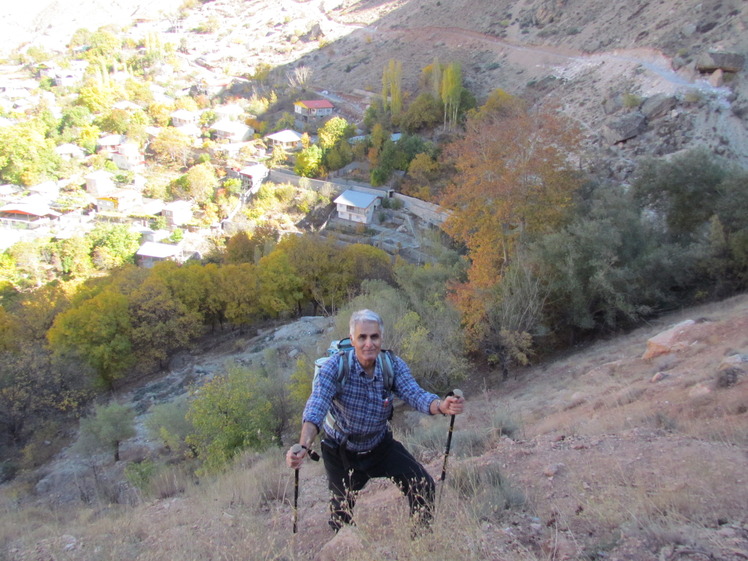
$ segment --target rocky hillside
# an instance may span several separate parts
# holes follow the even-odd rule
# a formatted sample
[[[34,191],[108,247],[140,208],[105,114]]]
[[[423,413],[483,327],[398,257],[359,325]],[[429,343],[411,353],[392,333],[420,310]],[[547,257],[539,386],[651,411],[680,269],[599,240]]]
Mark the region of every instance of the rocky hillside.
[[[168,39],[184,48],[188,61],[238,75],[251,73],[262,63],[277,68],[273,79],[279,84],[301,66],[310,74],[308,85],[318,92],[325,91],[354,118],[359,117],[368,99],[366,93],[379,92],[383,65],[391,58],[403,61],[403,89],[415,92],[421,69],[437,58],[443,62],[461,62],[465,84],[481,99],[498,87],[543,104],[556,107],[578,122],[588,138],[582,164],[602,171],[619,181],[627,181],[638,157],[669,154],[702,145],[748,168],[748,89],[744,58],[748,52],[748,4],[740,0],[629,0],[620,3],[601,0],[460,0],[388,1],[350,0],[268,1],[217,0],[201,4],[180,18],[177,2],[144,3],[139,0],[36,1],[11,6],[3,21],[6,50],[15,40],[61,46],[75,28],[136,20],[162,30]],[[209,20],[217,30],[207,35],[192,32]]]
[[[291,534],[293,477],[282,463],[282,454],[259,463],[250,454],[215,482],[206,478],[197,486],[187,484],[175,469],[163,497],[118,507],[98,500],[82,506],[75,502],[92,469],[84,460],[67,453],[37,484],[38,506],[24,507],[14,501],[11,488],[1,496],[0,535],[7,544],[7,559],[86,561],[96,559],[216,559],[348,561],[455,559],[490,561],[516,560],[697,561],[704,559],[742,561],[748,558],[748,486],[745,481],[748,464],[748,296],[671,314],[633,332],[516,373],[495,389],[497,372],[478,373],[464,386],[469,408],[456,422],[445,490],[440,483],[440,508],[433,534],[413,543],[407,536],[405,501],[390,483],[374,480],[361,494],[356,509],[358,529],[334,536],[326,525],[326,486],[322,467],[309,461],[300,471],[299,534]],[[311,341],[328,342],[332,324],[322,318],[307,318],[244,341],[230,341],[176,361],[165,383],[131,395],[139,404],[160,399],[168,387],[209,373],[227,360],[249,360],[270,347],[281,348],[291,358]],[[420,451],[429,471],[438,478],[448,420],[399,410],[396,415],[397,428],[411,449]],[[140,437],[123,444],[123,465],[142,454],[144,442]],[[96,473],[98,486],[118,476],[122,468],[110,462]],[[266,484],[265,496],[253,489]]]

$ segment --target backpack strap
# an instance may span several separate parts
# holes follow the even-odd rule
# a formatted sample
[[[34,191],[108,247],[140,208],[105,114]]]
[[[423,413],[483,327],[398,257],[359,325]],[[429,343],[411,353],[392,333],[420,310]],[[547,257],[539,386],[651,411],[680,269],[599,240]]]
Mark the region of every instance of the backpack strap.
[[[384,388],[389,392],[391,392],[394,385],[394,378],[393,355],[392,351],[388,350],[382,350],[377,359],[380,363],[382,369]]]

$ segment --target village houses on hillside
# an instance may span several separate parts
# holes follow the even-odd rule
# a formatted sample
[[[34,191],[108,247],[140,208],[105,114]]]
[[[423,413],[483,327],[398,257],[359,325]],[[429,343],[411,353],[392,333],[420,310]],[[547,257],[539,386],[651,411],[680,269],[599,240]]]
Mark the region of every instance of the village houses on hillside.
[[[16,241],[41,236],[83,236],[100,220],[131,224],[144,241],[137,259],[145,267],[163,259],[181,260],[195,254],[181,246],[173,250],[161,243],[175,229],[185,229],[199,239],[221,227],[221,221],[235,214],[260,188],[271,172],[264,164],[274,151],[290,155],[303,149],[303,132],[312,134],[336,113],[334,104],[326,99],[304,99],[293,102],[294,128],[275,131],[261,137],[250,123],[258,122],[241,97],[222,99],[222,95],[239,79],[228,78],[209,62],[196,65],[180,53],[180,60],[188,62],[189,72],[178,73],[171,64],[155,62],[146,87],[150,101],[118,95],[110,104],[82,117],[89,131],[102,130],[85,144],[74,127],[53,148],[68,177],[29,187],[8,184],[0,187],[0,226],[5,232],[2,251]],[[40,104],[59,120],[64,113],[50,87],[77,89],[91,76],[88,60],[74,58],[86,53],[83,47],[70,59],[33,66],[0,67],[0,109],[6,117],[0,118],[0,127],[18,127]],[[147,196],[154,180],[151,173],[157,167],[161,176],[170,159],[178,163],[209,161],[219,181],[238,179],[237,204],[225,209],[214,223],[206,223],[204,217],[215,217],[193,199],[157,199]],[[370,223],[381,202],[381,195],[349,189],[335,199],[338,218],[355,223]],[[119,69],[105,78],[123,91],[124,85],[134,80],[133,73]],[[150,226],[163,228],[165,233],[154,236]],[[185,170],[173,171],[170,181],[177,180]],[[165,117],[154,113],[159,105],[166,109]],[[181,186],[180,196],[189,196],[189,187]],[[131,122],[144,123],[140,128],[129,127]],[[193,96],[203,96],[199,107]]]

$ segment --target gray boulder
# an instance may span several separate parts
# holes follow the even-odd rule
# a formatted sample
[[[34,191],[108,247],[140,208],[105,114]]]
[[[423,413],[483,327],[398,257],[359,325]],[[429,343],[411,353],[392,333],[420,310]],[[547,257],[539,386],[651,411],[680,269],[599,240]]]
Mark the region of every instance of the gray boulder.
[[[635,137],[645,131],[647,120],[643,113],[637,111],[628,113],[617,119],[606,124],[603,129],[603,136],[608,143],[612,145]]]
[[[738,53],[712,51],[701,54],[696,61],[696,68],[701,72],[712,72],[719,69],[728,72],[739,72],[744,68],[745,62],[745,56]]]
[[[607,116],[613,114],[617,112],[623,108],[623,95],[617,94],[606,99],[603,103],[603,108]]]
[[[658,94],[646,99],[641,106],[640,112],[649,120],[652,120],[666,115],[676,104],[676,98],[666,94]]]

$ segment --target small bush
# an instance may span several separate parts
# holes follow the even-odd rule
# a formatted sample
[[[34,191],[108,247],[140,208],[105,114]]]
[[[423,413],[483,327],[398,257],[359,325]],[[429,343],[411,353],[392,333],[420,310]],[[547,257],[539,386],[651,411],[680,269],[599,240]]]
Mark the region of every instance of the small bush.
[[[492,417],[492,425],[493,429],[497,434],[497,436],[506,436],[515,440],[521,432],[521,425],[510,413],[505,410],[497,410]]]
[[[635,109],[637,108],[642,104],[642,97],[635,94],[629,93],[623,95],[623,106],[629,109]]]
[[[158,467],[152,460],[144,460],[141,462],[133,462],[128,464],[125,468],[124,472],[126,479],[132,485],[143,492],[148,492],[153,476],[158,472]]]
[[[447,483],[456,490],[463,501],[467,504],[475,517],[481,520],[498,519],[502,511],[523,505],[525,501],[524,495],[519,490],[512,487],[501,474],[499,466],[495,464],[480,466],[465,464],[453,466],[447,478]]]

